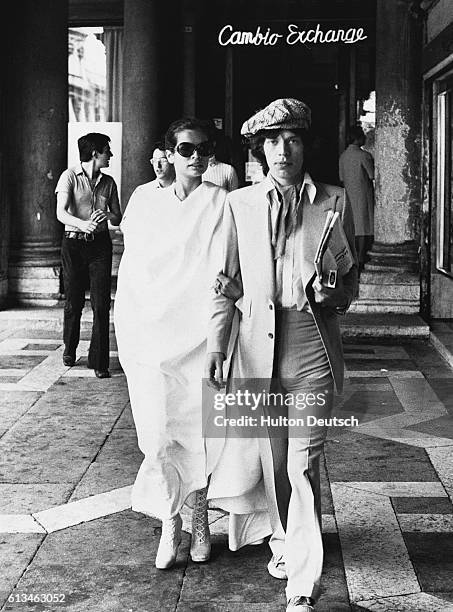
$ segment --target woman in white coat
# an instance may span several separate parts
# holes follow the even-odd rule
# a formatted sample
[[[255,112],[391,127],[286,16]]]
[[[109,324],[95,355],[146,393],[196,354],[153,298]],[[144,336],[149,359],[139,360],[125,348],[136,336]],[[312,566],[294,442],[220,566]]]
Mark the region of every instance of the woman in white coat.
[[[132,409],[140,448],[145,456],[132,490],[132,509],[162,519],[162,534],[155,563],[157,568],[166,569],[175,563],[182,525],[180,510],[186,501],[193,507],[191,557],[196,562],[206,561],[210,554],[206,498],[207,474],[205,445],[202,435],[201,388],[207,329],[209,294],[219,269],[222,257],[221,222],[227,191],[201,179],[213,150],[205,123],[195,119],[183,119],[172,123],[166,134],[167,158],[174,166],[176,179],[172,186],[155,191],[151,198],[138,189],[129,202],[122,226],[125,248],[119,271],[115,308],[115,324],[120,360],[127,377]],[[241,291],[232,283],[235,291],[229,296],[238,298]]]

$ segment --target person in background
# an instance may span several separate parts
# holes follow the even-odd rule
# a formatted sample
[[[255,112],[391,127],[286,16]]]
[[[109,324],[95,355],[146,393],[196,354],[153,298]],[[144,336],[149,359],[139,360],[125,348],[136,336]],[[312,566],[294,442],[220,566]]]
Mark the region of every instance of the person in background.
[[[174,166],[168,161],[165,150],[165,146],[163,142],[159,141],[155,143],[153,153],[150,162],[156,175],[156,179],[144,185],[154,188],[162,188],[170,186],[175,181],[175,175]]]
[[[112,177],[101,172],[101,168],[107,168],[112,155],[109,136],[98,133],[90,133],[78,139],[80,164],[64,171],[60,177],[55,190],[57,197],[57,219],[66,226],[62,243],[62,264],[65,296],[63,337],[64,341],[63,364],[70,367],[75,364],[80,332],[80,321],[85,299],[85,293],[88,278],[90,291],[90,299],[93,312],[93,325],[88,357],[88,367],[94,369],[98,378],[109,378],[109,319],[111,295],[112,244],[108,228],[108,221],[113,225],[119,225],[122,217],[120,209],[116,184]]]
[[[221,134],[220,130],[217,129],[213,120],[208,120],[208,124],[211,131],[211,137],[214,144],[214,152],[209,161],[207,170],[203,175],[203,181],[208,181],[222,187],[228,191],[232,191],[238,188],[239,183],[237,174],[235,168],[231,165],[221,160],[222,152],[221,154],[222,144],[224,138]]]
[[[348,146],[339,158],[339,177],[347,192],[353,211],[356,237],[355,241],[359,264],[359,275],[365,264],[369,259],[368,252],[372,246],[374,238],[374,160],[370,153],[362,149],[366,141],[365,134],[360,126],[350,126],[348,133]]]

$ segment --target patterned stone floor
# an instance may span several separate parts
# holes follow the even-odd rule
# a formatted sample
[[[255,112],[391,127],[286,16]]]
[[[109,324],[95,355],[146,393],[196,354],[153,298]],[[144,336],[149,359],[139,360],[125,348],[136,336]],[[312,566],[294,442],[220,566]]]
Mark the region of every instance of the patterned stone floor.
[[[131,416],[125,379],[120,369],[112,337],[112,380],[97,380],[86,367],[87,335],[83,336],[76,366],[69,369],[61,364],[62,348],[59,334],[52,331],[19,329],[0,332],[0,581],[0,611],[38,611],[63,610],[78,612],[213,612],[284,611],[284,584],[267,575],[268,548],[266,544],[231,553],[226,546],[226,517],[213,510],[210,515],[214,543],[211,563],[196,565],[188,559],[189,535],[185,532],[175,569],[163,572],[152,567],[159,537],[159,523],[129,510],[129,490],[141,459]],[[347,344],[345,348],[348,369],[346,389],[336,408],[336,416],[357,416],[360,424],[354,428],[331,428],[326,446],[323,473],[323,525],[326,557],[321,597],[316,610],[334,612],[367,610],[413,612],[453,610],[453,372],[430,344],[415,341],[402,344]]]

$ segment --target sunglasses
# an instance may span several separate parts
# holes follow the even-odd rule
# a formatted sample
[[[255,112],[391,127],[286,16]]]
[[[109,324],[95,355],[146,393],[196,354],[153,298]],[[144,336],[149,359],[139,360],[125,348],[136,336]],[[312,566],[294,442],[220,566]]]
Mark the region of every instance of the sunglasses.
[[[191,157],[195,151],[202,157],[208,157],[212,155],[214,151],[214,148],[212,143],[208,141],[205,141],[197,145],[192,144],[194,143],[184,142],[180,143],[176,146],[176,150],[182,157],[187,158]]]

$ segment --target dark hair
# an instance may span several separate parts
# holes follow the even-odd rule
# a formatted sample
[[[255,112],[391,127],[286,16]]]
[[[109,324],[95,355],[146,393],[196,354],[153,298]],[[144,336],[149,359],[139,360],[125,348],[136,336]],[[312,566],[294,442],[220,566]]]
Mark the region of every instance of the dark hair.
[[[185,130],[197,130],[204,133],[209,141],[212,141],[211,129],[207,121],[195,118],[182,118],[171,123],[165,135],[165,148],[169,150],[173,151],[176,145],[178,133]]]
[[[361,126],[355,125],[349,127],[347,135],[347,142],[348,144],[352,144],[357,140],[361,139],[365,140],[365,135],[363,130]]]
[[[259,131],[248,139],[248,141],[252,154],[261,165],[264,174],[267,174],[269,168],[267,164],[263,146],[265,139],[274,138],[278,136],[284,128],[268,130],[264,129]],[[312,139],[311,134],[308,130],[300,128],[294,128],[289,130],[300,137],[304,146],[304,167],[306,167],[306,160],[308,157],[311,150]]]
[[[165,152],[166,149],[165,144],[163,139],[160,140],[155,142],[152,147],[152,151],[156,150],[157,149],[163,152]]]
[[[102,153],[104,148],[108,145],[110,141],[110,137],[104,134],[98,133],[90,133],[83,136],[78,139],[78,144],[80,160],[82,162],[86,162],[91,160],[93,150],[99,153]]]

